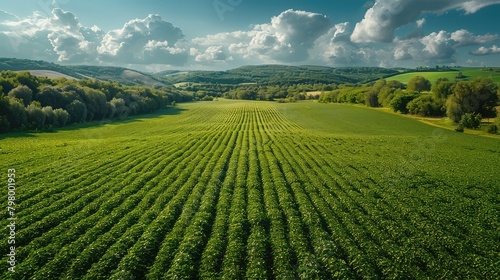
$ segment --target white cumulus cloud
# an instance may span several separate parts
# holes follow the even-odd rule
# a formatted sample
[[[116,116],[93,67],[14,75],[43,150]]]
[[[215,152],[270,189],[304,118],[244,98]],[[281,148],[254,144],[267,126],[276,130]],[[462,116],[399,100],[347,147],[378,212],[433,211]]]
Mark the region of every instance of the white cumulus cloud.
[[[367,11],[362,21],[357,23],[351,38],[353,42],[361,43],[374,42],[392,42],[394,35],[396,29],[402,26],[415,21],[422,13],[441,13],[450,10],[462,10],[468,13],[475,13],[480,9],[493,4],[500,4],[500,0],[407,0],[401,0],[397,1],[389,0],[377,0],[373,7]]]
[[[462,29],[456,31],[451,34],[451,39],[457,42],[457,46],[466,46],[482,44],[489,43],[494,41],[498,39],[498,35],[493,35],[489,34],[477,36],[466,30]]]
[[[489,48],[485,47],[481,47],[479,48],[475,51],[471,53],[471,54],[479,56],[489,55],[494,54],[499,54],[500,52],[500,47],[493,45],[493,46]]]
[[[188,54],[188,50],[180,47],[177,44],[184,36],[181,30],[170,23],[164,20],[158,15],[150,15],[144,19],[135,19],[128,22],[120,29],[112,30],[105,34],[100,45],[97,49],[102,60],[110,62],[116,62],[136,64],[140,64],[155,63],[173,65],[183,65],[187,60]]]

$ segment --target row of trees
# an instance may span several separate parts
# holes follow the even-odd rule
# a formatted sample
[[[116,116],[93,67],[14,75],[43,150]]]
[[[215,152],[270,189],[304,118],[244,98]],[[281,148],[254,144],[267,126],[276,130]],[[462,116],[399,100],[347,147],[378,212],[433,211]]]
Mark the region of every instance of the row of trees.
[[[140,86],[124,86],[114,82],[106,82],[95,80],[86,80],[51,79],[33,76],[26,72],[18,73],[10,71],[2,71],[0,75],[0,132],[6,132],[24,128],[31,129],[39,129],[64,126],[68,124],[108,119],[123,119],[130,115],[149,113],[164,107],[171,102],[190,101],[192,97],[170,88],[162,88],[156,89]]]
[[[452,82],[446,79],[438,79],[434,84],[419,75],[409,81],[407,85],[397,81],[387,81],[383,78],[372,85],[342,85],[332,91],[321,93],[320,102],[348,103],[365,104],[371,107],[388,107],[397,112],[422,116],[447,116],[461,127],[478,128],[478,118],[480,123],[482,118],[494,118],[498,115],[496,108],[499,104],[500,94],[498,85],[489,78],[479,78],[469,81],[462,81]]]
[[[223,97],[231,99],[256,100],[265,100],[270,101],[280,99],[302,100],[308,98],[307,93],[308,92],[331,90],[338,88],[336,84],[320,84],[308,84],[286,85],[281,86],[277,85],[272,85],[268,86],[262,85],[246,85],[237,87],[224,93]]]

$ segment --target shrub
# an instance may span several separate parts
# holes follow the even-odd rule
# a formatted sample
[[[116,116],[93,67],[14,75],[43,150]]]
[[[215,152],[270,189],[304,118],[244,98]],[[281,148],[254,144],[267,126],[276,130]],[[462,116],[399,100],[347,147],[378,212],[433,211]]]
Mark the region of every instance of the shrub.
[[[418,96],[414,93],[402,93],[402,94],[395,96],[390,103],[391,108],[396,112],[400,112],[403,114],[407,114],[408,110],[407,105]]]
[[[489,126],[487,132],[491,134],[498,134],[498,126],[495,124],[493,124]]]
[[[464,127],[464,128],[475,129],[476,129],[480,127],[482,118],[480,114],[467,113],[462,116],[460,122],[458,123]]]
[[[444,105],[442,99],[437,99],[432,96],[426,95],[416,98],[407,104],[407,108],[410,114],[422,116],[442,116],[444,113],[443,109]]]

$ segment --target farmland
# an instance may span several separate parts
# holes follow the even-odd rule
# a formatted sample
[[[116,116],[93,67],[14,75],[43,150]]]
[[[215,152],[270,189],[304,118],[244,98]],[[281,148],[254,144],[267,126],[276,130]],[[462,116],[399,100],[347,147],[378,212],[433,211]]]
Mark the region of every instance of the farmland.
[[[284,104],[265,102],[222,100],[183,104],[151,114],[115,123],[104,123],[94,126],[75,126],[52,133],[23,133],[0,136],[0,170],[16,169],[16,273],[7,270],[8,243],[3,241],[0,250],[2,256],[1,279],[172,279],[189,278],[214,279],[322,279],[431,278],[498,279],[500,275],[500,164],[500,140],[438,129],[415,120],[377,110],[345,105],[304,102]],[[2,222],[7,226],[7,213],[2,211]]]
[[[425,72],[412,72],[400,74],[386,79],[399,81],[403,83],[407,83],[410,79],[416,76],[421,76],[427,79],[434,84],[437,80],[441,78],[445,78],[451,81],[455,81],[456,78],[459,73],[462,73],[462,79],[468,80],[472,80],[479,77],[491,78],[495,83],[500,83],[500,68],[494,68],[490,69],[488,68],[456,68],[455,71],[439,71],[435,72],[431,71]]]

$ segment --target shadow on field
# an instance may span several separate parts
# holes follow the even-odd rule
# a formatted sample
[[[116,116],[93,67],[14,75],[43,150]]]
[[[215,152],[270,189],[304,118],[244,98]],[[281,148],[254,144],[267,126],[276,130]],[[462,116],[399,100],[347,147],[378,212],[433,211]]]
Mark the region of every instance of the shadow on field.
[[[4,134],[0,134],[0,140],[6,139],[25,138],[36,137],[36,133],[19,131],[21,132],[13,132]]]
[[[17,138],[36,137],[37,134],[46,133],[53,133],[61,131],[74,131],[87,128],[98,127],[103,125],[128,124],[126,123],[142,122],[143,120],[156,118],[161,116],[176,115],[180,114],[189,109],[185,109],[177,107],[166,107],[168,108],[161,109],[152,113],[130,116],[123,120],[111,120],[107,119],[100,121],[95,121],[79,124],[75,124],[60,128],[55,128],[47,129],[36,131],[20,131],[3,134],[0,134],[0,140],[10,138],[8,139]]]
[[[87,123],[81,124],[77,124],[61,128],[57,131],[69,131],[82,129],[87,128],[98,127],[104,125],[114,125],[132,123],[139,122],[143,122],[143,120],[151,119],[163,116],[174,115],[178,115],[187,110],[182,108],[176,107],[169,107],[147,114],[145,114],[130,116],[123,120],[111,120],[107,119],[100,121],[95,121]]]

